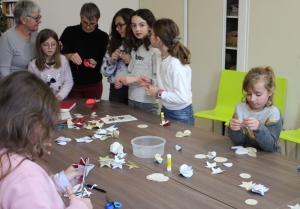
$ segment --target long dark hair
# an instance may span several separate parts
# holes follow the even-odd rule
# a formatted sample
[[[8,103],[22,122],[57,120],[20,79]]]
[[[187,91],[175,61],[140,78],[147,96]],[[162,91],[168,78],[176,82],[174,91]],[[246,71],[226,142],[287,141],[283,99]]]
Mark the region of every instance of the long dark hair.
[[[147,35],[145,38],[141,39],[137,39],[133,33],[133,32],[130,26],[127,28],[126,39],[125,37],[126,43],[127,43],[130,50],[137,50],[139,46],[144,45],[147,50],[149,50],[149,46],[151,45],[150,39]],[[152,28],[153,23],[155,22],[155,18],[153,14],[150,10],[146,9],[141,9],[137,10],[131,15],[130,20],[131,21],[133,16],[138,16],[145,20],[150,28]]]
[[[127,52],[128,47],[126,43],[127,42],[123,42],[123,39],[117,31],[116,29],[115,20],[118,16],[122,17],[126,25],[126,32],[128,27],[129,29],[130,27],[130,20],[131,14],[135,11],[129,8],[123,8],[117,12],[114,16],[111,24],[110,41],[108,47],[108,51],[110,55],[123,44],[124,48],[125,51]]]
[[[10,155],[14,153],[23,156],[24,158],[18,165],[18,166],[26,159],[33,161],[43,161],[42,157],[44,153],[44,144],[50,140],[52,132],[56,128],[60,113],[59,105],[52,91],[47,84],[40,79],[34,74],[24,70],[20,70],[12,73],[0,80],[0,146],[0,150],[3,151],[0,157],[0,168],[2,168],[2,172],[0,174],[0,181],[8,175],[12,170],[11,165]],[[9,165],[7,170],[3,171],[3,164],[8,161]]]

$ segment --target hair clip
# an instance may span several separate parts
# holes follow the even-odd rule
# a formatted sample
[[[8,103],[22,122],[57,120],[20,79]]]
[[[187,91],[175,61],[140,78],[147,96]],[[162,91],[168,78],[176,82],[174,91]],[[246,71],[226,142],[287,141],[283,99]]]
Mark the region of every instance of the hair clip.
[[[179,37],[177,37],[173,39],[172,42],[174,45],[175,43],[176,45],[177,41],[178,43],[181,38]]]

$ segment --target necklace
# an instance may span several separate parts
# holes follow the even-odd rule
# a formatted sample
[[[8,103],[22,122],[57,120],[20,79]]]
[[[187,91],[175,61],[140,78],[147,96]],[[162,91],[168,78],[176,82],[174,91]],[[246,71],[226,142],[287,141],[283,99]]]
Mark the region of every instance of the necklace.
[[[161,56],[162,60],[166,59],[170,54],[164,56],[163,55]]]

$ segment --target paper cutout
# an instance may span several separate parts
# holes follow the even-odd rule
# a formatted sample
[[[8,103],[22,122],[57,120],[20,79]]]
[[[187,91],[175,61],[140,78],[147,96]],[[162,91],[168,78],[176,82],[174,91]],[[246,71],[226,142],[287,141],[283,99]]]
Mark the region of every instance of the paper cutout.
[[[87,99],[86,104],[89,105],[94,105],[95,104],[95,100],[93,99]]]
[[[107,116],[100,119],[106,124],[109,124],[119,122],[127,122],[136,120],[138,119],[130,115],[120,115],[122,116]],[[114,119],[112,120],[110,120],[111,117]]]
[[[85,67],[88,67],[90,63],[91,62],[87,59],[84,59],[83,63]]]
[[[110,156],[105,156],[107,157],[99,157],[100,165],[100,167],[108,166],[107,167],[111,168],[111,164],[110,166],[111,161],[115,160],[111,158],[108,157]]]
[[[207,161],[206,163],[208,164],[204,167],[209,168],[217,167],[216,162],[212,163],[210,163]]]
[[[200,159],[204,159],[207,158],[207,155],[205,154],[197,154],[193,157]]]
[[[123,146],[118,142],[113,142],[115,143],[111,144],[110,148],[110,152],[114,154],[119,157],[123,158],[123,157],[127,154],[123,152]]]
[[[128,161],[129,164],[125,164],[130,167],[128,168],[130,169],[135,168],[139,168],[139,166],[138,166],[132,161]]]
[[[156,154],[155,157],[156,162],[158,163],[162,163],[163,159],[161,156],[161,154]]]
[[[99,115],[96,115],[96,112],[92,112],[90,117],[93,118],[97,117]]]
[[[181,151],[182,149],[179,145],[175,145],[175,149],[178,151]]]
[[[240,176],[242,178],[251,178],[251,175],[246,173],[241,173]]]
[[[212,159],[215,158],[217,153],[214,151],[210,152],[208,152],[207,157],[208,159]]]
[[[141,124],[136,126],[139,128],[147,128],[149,126],[145,124]]]
[[[242,146],[232,146],[231,149],[238,150],[236,149],[243,148],[243,146]]]
[[[254,186],[251,190],[252,192],[257,193],[263,195],[265,195],[263,194],[269,190],[269,188],[266,188],[264,185],[258,184]]]
[[[81,138],[75,138],[75,140],[79,143],[84,143],[82,142],[89,143],[93,141],[91,138],[92,137],[87,136],[85,136]]]
[[[149,180],[160,182],[168,181],[169,179],[169,177],[162,175],[164,174],[158,173],[154,173],[152,174],[147,176],[146,178]]]
[[[213,167],[211,168],[213,172],[211,173],[214,174],[218,174],[223,172],[226,170],[221,170],[221,168],[216,168],[216,169]]]
[[[68,138],[61,136],[59,137],[55,140],[58,144],[63,146],[67,144],[67,142],[69,142],[73,139],[69,138]]]
[[[226,162],[227,160],[227,158],[221,157],[215,157],[214,160],[216,162]]]
[[[178,131],[176,134],[176,137],[183,137],[190,136],[191,135],[191,131],[187,130],[183,131],[185,132]]]
[[[193,175],[193,171],[192,166],[189,166],[185,164],[184,164],[180,166],[179,171],[181,175],[188,178],[192,176]]]
[[[298,204],[294,205],[296,206],[288,205],[287,206],[291,208],[289,209],[300,209],[300,205]]]
[[[247,199],[245,202],[246,204],[251,205],[255,205],[259,202],[257,200],[253,199]]]
[[[252,189],[256,184],[255,182],[254,184],[251,180],[250,182],[242,182],[242,184],[238,186],[243,187],[247,190],[249,190]]]
[[[241,155],[248,154],[248,149],[244,148],[239,148],[234,152],[237,154]]]
[[[234,165],[231,163],[224,163],[222,164],[226,167],[232,167]]]
[[[116,155],[115,158],[112,162],[111,160],[111,165],[113,166],[112,169],[118,168],[122,169],[122,164],[126,163],[125,162],[125,159],[119,159]]]
[[[256,157],[257,155],[256,154],[257,150],[255,148],[251,147],[247,147],[246,149],[248,150],[248,155],[252,157]]]

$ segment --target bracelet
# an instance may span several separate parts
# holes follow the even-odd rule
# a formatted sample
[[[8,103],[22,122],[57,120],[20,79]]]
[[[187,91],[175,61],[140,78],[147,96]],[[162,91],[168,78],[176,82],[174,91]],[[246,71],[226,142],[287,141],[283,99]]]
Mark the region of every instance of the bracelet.
[[[164,90],[160,89],[159,89],[156,94],[156,98],[159,99],[161,99],[162,93]]]

